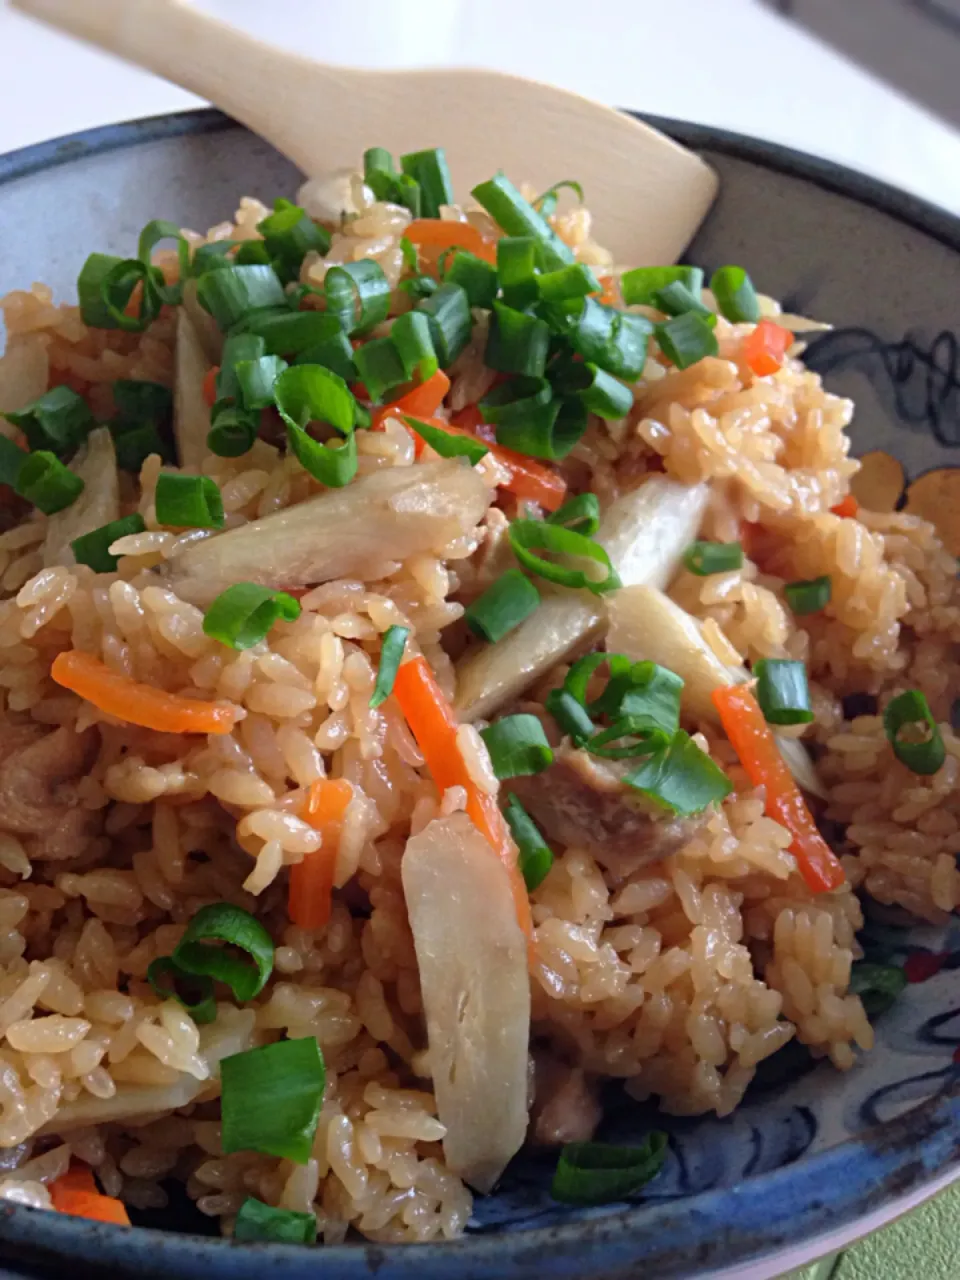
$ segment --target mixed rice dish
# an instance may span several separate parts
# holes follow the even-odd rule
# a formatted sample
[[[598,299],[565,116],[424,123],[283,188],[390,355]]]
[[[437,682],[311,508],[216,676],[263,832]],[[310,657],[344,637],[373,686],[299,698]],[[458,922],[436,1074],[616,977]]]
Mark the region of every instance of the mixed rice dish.
[[[0,1198],[116,1224],[165,1205],[174,1183],[236,1240],[405,1242],[455,1238],[523,1145],[556,1148],[555,1199],[580,1205],[628,1198],[659,1171],[667,1141],[659,1132],[629,1149],[592,1142],[610,1088],[675,1115],[731,1114],[764,1061],[794,1041],[846,1071],[874,1044],[856,967],[865,898],[940,923],[960,904],[960,743],[950,728],[960,636],[956,565],[929,522],[855,500],[846,428],[854,410],[802,364],[804,322],[757,293],[742,268],[674,266],[618,265],[596,241],[576,183],[536,196],[497,174],[457,206],[442,151],[393,157],[374,147],[357,174],[313,181],[271,210],[252,199],[205,235],[151,222],[129,260],[93,252],[78,277],[79,305],[56,305],[43,284],[1,300],[8,340],[0,368]]]

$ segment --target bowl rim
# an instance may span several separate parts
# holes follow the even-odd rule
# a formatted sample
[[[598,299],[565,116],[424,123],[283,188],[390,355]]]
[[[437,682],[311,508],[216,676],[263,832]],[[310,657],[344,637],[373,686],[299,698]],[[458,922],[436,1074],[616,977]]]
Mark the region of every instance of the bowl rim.
[[[695,1269],[745,1265],[849,1228],[865,1215],[915,1202],[926,1187],[960,1173],[960,1068],[942,1091],[911,1111],[824,1151],[727,1188],[627,1208],[568,1223],[441,1242],[395,1246],[370,1243],[323,1247],[323,1266],[332,1277],[377,1274],[380,1280],[446,1280],[455,1271],[462,1280],[502,1280],[545,1271],[558,1280],[574,1280],[593,1264],[607,1275],[628,1277],[639,1259],[664,1278],[691,1275]],[[266,1265],[274,1280],[306,1280],[318,1256],[298,1245],[236,1245],[229,1240],[140,1228],[131,1233],[117,1227],[44,1213],[7,1202],[0,1204],[0,1252],[15,1251],[9,1261],[40,1265],[72,1258],[123,1272],[132,1265],[148,1274],[259,1280]],[[637,112],[631,113],[691,148],[751,162],[861,203],[902,222],[960,253],[960,217],[869,175],[781,145],[718,128]],[[203,108],[96,127],[0,154],[0,184],[6,185],[58,167],[113,151],[179,138],[246,128],[216,109]],[[642,1238],[646,1246],[641,1260],[636,1247]]]

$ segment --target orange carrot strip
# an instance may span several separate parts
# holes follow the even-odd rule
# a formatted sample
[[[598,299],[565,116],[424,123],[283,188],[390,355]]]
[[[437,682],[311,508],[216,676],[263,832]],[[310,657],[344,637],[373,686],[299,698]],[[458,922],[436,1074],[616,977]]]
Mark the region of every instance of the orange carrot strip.
[[[766,788],[766,812],[794,836],[791,848],[806,884],[815,894],[837,888],[846,880],[840,863],[820,834],[800,790],[781,755],[773,735],[753,694],[743,686],[716,688],[711,694],[724,730],[752,783]]]
[[[421,655],[399,667],[393,690],[405,718],[426,760],[427,766],[439,791],[443,791],[452,786],[463,786],[467,793],[467,813],[498,855],[509,874],[518,920],[528,939],[533,931],[528,892],[518,866],[518,853],[506,823],[493,797],[479,789],[470,777],[456,741],[458,722],[429,665]]]
[[[93,655],[76,650],[59,653],[52,664],[51,676],[57,684],[72,691],[104,712],[124,721],[161,732],[180,734],[192,733],[223,734],[231,732],[235,719],[235,711],[229,705],[193,699],[163,691],[116,673]]]
[[[386,416],[408,414],[419,417],[432,417],[440,407],[450,388],[450,380],[443,371],[437,370],[430,378],[412,388],[393,402],[372,410],[372,430],[382,430]]]
[[[293,924],[303,929],[317,929],[325,925],[330,917],[336,860],[344,818],[353,793],[352,785],[344,779],[319,779],[310,785],[303,817],[322,834],[323,843],[320,849],[305,856],[301,862],[291,867],[288,900],[288,914]]]
[[[793,333],[770,320],[764,319],[759,321],[754,330],[743,340],[742,351],[744,360],[755,375],[766,376],[777,372],[780,368],[787,350],[794,340]]]
[[[620,305],[621,300],[617,283],[614,277],[609,275],[606,275],[598,277],[602,290],[598,300],[605,305],[616,306]]]
[[[213,366],[204,376],[202,392],[204,400],[208,406],[212,408],[217,399],[216,384],[220,369],[219,366]]]
[[[832,513],[842,517],[850,518],[854,518],[858,515],[859,507],[857,500],[852,494],[849,494],[837,504],[830,509]]]
[[[462,248],[492,264],[496,265],[496,243],[485,239],[475,227],[468,223],[434,219],[417,219],[409,224],[403,234],[412,243],[424,251],[430,266],[434,266],[441,253],[449,248]]]
[[[462,433],[473,435],[483,440],[496,460],[506,467],[511,473],[510,479],[504,487],[522,499],[534,502],[550,511],[556,511],[565,500],[567,489],[566,481],[553,469],[525,455],[520,454],[496,443],[478,429],[483,426],[481,415],[477,405],[470,405],[455,415],[455,426],[439,424],[449,430],[457,429]]]
[[[120,1200],[102,1195],[98,1190],[91,1170],[85,1166],[75,1164],[49,1187],[54,1208],[60,1213],[92,1219],[103,1222],[131,1226],[126,1208]]]

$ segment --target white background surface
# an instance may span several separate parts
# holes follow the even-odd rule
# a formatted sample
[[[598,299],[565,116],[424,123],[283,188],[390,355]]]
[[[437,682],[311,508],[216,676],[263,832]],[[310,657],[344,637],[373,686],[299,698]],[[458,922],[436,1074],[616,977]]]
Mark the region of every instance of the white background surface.
[[[960,213],[960,134],[753,0],[274,0],[196,0],[203,7],[260,35],[330,61],[362,66],[475,65],[515,72],[554,82],[608,103],[717,125],[775,140],[861,169]],[[101,123],[198,105],[193,96],[38,26],[0,6],[0,152]],[[335,102],[317,128],[335,127],[336,113],[349,105]]]

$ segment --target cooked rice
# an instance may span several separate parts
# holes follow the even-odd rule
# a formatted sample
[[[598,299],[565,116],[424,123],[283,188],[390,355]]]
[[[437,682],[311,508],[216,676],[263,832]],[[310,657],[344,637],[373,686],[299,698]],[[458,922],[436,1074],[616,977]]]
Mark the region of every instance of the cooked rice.
[[[418,974],[398,869],[407,835],[465,805],[462,787],[438,795],[408,729],[391,704],[369,708],[382,634],[394,623],[408,626],[449,693],[454,673],[440,634],[464,612],[457,595],[500,571],[505,516],[494,508],[469,542],[442,559],[417,555],[380,580],[327,582],[304,595],[300,619],[279,624],[254,650],[234,653],[203,634],[201,612],[148,574],[205,533],[160,530],[152,497],[161,460],[146,461],[137,486],[121,477],[123,508],[142,512],[147,531],[119,540],[116,575],[43,562],[49,520],[34,512],[0,535],[0,690],[6,717],[0,755],[0,1145],[7,1150],[0,1198],[48,1208],[48,1188],[75,1155],[95,1167],[105,1192],[145,1208],[166,1203],[161,1181],[173,1175],[226,1231],[247,1195],[317,1216],[322,1241],[341,1242],[351,1227],[375,1241],[429,1240],[461,1233],[471,1212],[471,1193],[445,1166],[426,1056]],[[677,1114],[731,1113],[763,1060],[794,1037],[845,1070],[874,1039],[858,996],[847,994],[861,912],[854,888],[936,922],[960,905],[960,741],[942,724],[948,760],[934,777],[916,777],[894,758],[878,713],[844,718],[843,696],[921,688],[943,721],[957,692],[954,659],[960,632],[955,566],[930,525],[906,514],[832,515],[856,470],[844,431],[853,410],[793,359],[775,377],[754,380],[737,355],[746,328],[718,321],[719,356],[671,373],[652,357],[630,421],[592,426],[565,466],[570,479],[608,497],[653,471],[713,485],[703,536],[735,540],[747,521],[763,551],[733,573],[675,581],[674,597],[706,621],[706,636],[725,662],[785,655],[808,662],[818,721],[808,729],[830,797],[826,816],[844,827],[845,888],[815,898],[798,874],[787,831],[768,817],[727,744],[704,726],[704,742],[738,788],[680,853],[618,880],[577,847],[564,849],[535,895],[534,1034],[595,1075],[625,1080],[628,1093]],[[329,1077],[312,1159],[304,1166],[253,1153],[221,1154],[216,1082],[197,1025],[175,1001],[159,1001],[145,980],[150,961],[170,952],[198,907],[222,899],[257,913],[277,943],[274,979],[251,1007],[221,1006],[216,1028],[241,1048],[283,1034],[318,1038]],[[116,378],[172,381],[173,318],[164,313],[144,335],[86,329],[75,306],[56,306],[42,284],[2,300],[9,342],[0,370],[0,405],[12,385],[68,383],[108,416]],[[230,700],[246,712],[230,735],[206,738],[166,736],[113,721],[50,682],[51,659],[68,646],[99,655],[114,670],[168,689]],[[355,788],[335,869],[338,888],[354,882],[370,902],[366,917],[339,894],[326,928],[303,932],[285,914],[285,870],[319,847],[318,833],[298,816],[305,788],[323,776],[347,778]],[[318,489],[304,469],[261,439],[242,459],[207,456],[202,470],[219,484],[231,528],[303,500]],[[336,234],[329,257],[304,262],[304,282],[318,285],[329,263],[373,257],[397,285],[406,211],[369,203]],[[360,474],[414,463],[413,445],[399,422],[359,436]],[[833,599],[823,614],[796,621],[784,603],[784,583],[830,573]],[[490,385],[480,334],[458,363],[450,404],[472,404]],[[153,1120],[109,1119],[131,1084],[169,1091]],[[589,215],[582,209],[557,221],[581,259],[609,269],[609,256],[590,240]],[[476,729],[462,728],[459,742],[476,786],[498,789]],[[211,229],[208,240],[252,237],[265,208],[245,200],[234,221]],[[66,730],[38,757],[33,725]]]

